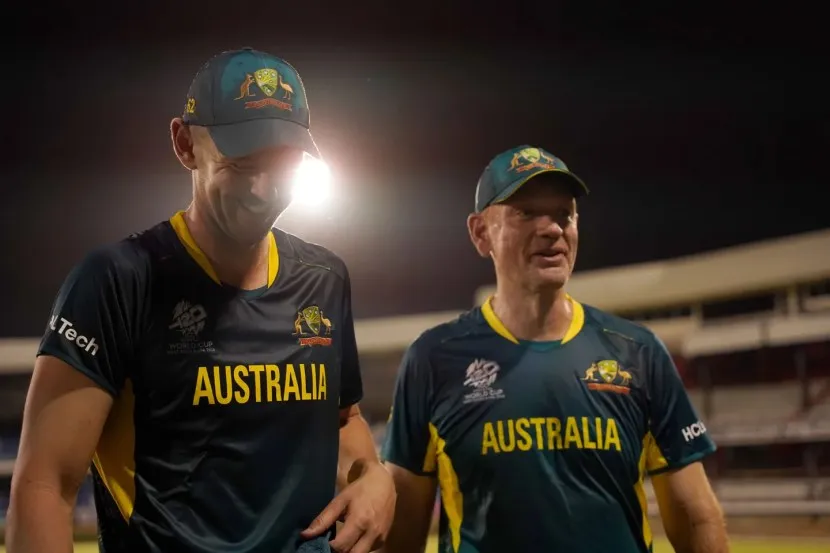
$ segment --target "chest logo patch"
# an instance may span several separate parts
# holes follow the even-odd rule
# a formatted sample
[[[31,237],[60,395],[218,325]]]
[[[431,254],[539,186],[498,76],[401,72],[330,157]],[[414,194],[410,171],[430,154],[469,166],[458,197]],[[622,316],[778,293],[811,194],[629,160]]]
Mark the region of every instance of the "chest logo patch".
[[[476,359],[468,366],[465,376],[464,385],[473,390],[464,396],[463,400],[463,404],[500,399],[504,398],[504,391],[493,387],[496,381],[500,368],[498,364],[492,361]]]
[[[312,305],[303,309],[298,312],[294,324],[294,336],[298,336],[298,343],[302,346],[330,346],[332,343],[331,333],[332,329],[332,323],[324,314],[318,305]]]
[[[201,336],[205,328],[207,320],[207,313],[204,307],[198,304],[193,304],[186,300],[181,300],[174,308],[172,315],[172,320],[168,328],[178,334],[178,338],[172,343],[168,344],[168,354],[214,353],[215,349],[212,341]]]
[[[613,360],[602,360],[592,364],[585,372],[585,375],[582,379],[586,384],[589,389],[597,391],[607,391],[626,395],[630,393],[630,385],[633,379],[633,375],[620,367],[618,362]]]

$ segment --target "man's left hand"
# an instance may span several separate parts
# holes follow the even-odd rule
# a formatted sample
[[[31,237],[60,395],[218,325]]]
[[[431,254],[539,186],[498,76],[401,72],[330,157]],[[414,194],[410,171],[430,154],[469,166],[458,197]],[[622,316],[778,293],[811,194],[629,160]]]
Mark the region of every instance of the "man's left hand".
[[[387,469],[380,463],[372,462],[363,469],[361,474],[338,494],[302,534],[306,538],[318,536],[334,525],[337,520],[343,520],[344,524],[330,544],[333,550],[339,553],[368,553],[381,547],[389,531],[394,515],[396,500],[395,485]]]

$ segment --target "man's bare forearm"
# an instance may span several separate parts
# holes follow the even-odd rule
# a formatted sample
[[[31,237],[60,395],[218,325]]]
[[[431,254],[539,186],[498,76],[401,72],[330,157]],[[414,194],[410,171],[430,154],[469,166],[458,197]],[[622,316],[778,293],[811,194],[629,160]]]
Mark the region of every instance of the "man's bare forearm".
[[[340,439],[337,480],[338,487],[341,489],[360,476],[369,468],[374,465],[381,466],[369,425],[363,417],[358,413],[349,414],[340,430]]]
[[[435,502],[436,482],[432,477],[420,476],[393,464],[387,463],[386,465],[395,482],[398,495],[394,521],[385,545],[378,553],[423,553],[425,548],[432,518],[433,509]]]
[[[7,517],[6,546],[8,553],[73,553],[73,507],[55,490],[33,483],[23,483],[13,491]]]
[[[726,528],[723,518],[719,517],[692,524],[687,533],[686,539],[682,540],[684,543],[673,544],[676,549],[677,553],[729,553],[730,550]]]
[[[725,523],[722,517],[719,517],[694,526],[692,530],[692,542],[691,553],[729,553],[729,543]]]

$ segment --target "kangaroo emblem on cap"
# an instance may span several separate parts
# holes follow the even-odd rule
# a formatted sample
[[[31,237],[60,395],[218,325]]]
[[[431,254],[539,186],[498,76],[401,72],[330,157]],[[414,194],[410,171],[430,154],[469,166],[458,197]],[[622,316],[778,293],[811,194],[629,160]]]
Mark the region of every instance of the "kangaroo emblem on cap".
[[[260,91],[267,96],[265,99],[247,101],[245,104],[245,109],[260,109],[271,106],[288,111],[292,111],[292,105],[284,100],[290,101],[294,91],[292,86],[286,82],[282,76],[276,69],[270,68],[262,68],[257,70],[253,74],[246,73],[245,79],[240,86],[240,95],[234,100],[241,100],[250,97],[255,97],[257,95],[251,89],[252,85],[256,84]],[[281,88],[283,92],[281,101],[271,97]]]

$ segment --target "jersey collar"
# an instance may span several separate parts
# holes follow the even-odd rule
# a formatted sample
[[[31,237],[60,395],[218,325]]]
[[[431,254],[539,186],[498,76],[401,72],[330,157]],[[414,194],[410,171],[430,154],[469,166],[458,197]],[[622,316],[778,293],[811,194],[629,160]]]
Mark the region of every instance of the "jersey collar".
[[[504,338],[516,344],[520,343],[518,339],[509,331],[495,313],[492,306],[492,295],[484,303],[481,308],[484,319],[495,332]],[[566,333],[561,342],[563,345],[575,338],[582,329],[584,325],[584,310],[582,305],[570,296],[566,295],[567,300],[571,303],[573,310],[573,315],[571,323]]]
[[[191,234],[185,220],[185,211],[179,211],[170,219],[170,223],[178,238],[185,248],[188,253],[194,260],[211,279],[218,284],[222,286],[222,283],[207,257],[196,243]],[[279,254],[275,238],[273,232],[269,232],[268,277],[268,282],[267,286],[270,287],[276,279],[279,268]]]

